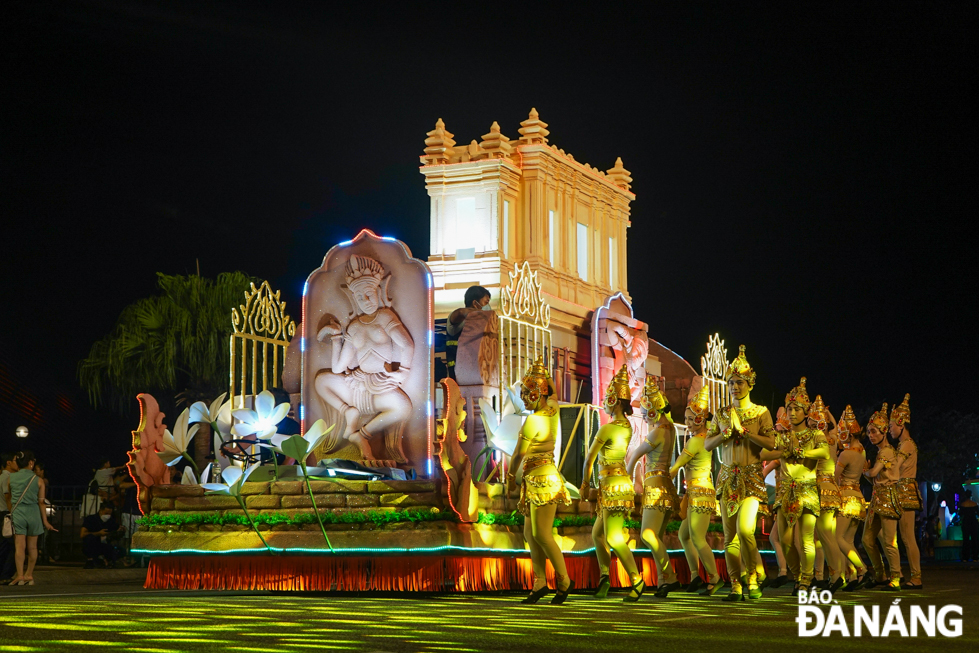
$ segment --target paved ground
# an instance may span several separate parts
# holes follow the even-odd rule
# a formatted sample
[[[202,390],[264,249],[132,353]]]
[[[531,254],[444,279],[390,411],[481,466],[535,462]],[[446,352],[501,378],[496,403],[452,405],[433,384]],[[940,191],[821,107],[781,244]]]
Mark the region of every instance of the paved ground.
[[[140,570],[106,571],[73,569],[40,570],[35,587],[0,588],[0,651],[93,651],[99,647],[140,653],[225,650],[262,652],[345,651],[384,651],[410,653],[436,651],[538,652],[561,651],[744,651],[772,653],[798,646],[800,650],[974,651],[979,644],[979,570],[973,565],[950,565],[925,569],[926,590],[899,594],[906,619],[910,605],[962,605],[964,630],[962,638],[903,637],[844,639],[837,635],[800,640],[795,620],[800,608],[786,588],[770,592],[760,601],[732,604],[677,592],[665,601],[646,596],[638,605],[624,604],[619,593],[603,601],[576,594],[563,606],[520,606],[522,594],[472,595],[379,595],[146,591],[139,586]],[[869,592],[836,595],[848,616],[852,605],[880,605],[885,613],[896,597],[893,593]]]

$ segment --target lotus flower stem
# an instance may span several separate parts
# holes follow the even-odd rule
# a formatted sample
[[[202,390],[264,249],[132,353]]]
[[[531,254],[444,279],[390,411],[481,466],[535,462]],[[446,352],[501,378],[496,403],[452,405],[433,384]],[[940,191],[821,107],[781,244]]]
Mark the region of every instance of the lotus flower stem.
[[[187,453],[189,452],[184,451],[183,456],[190,464],[193,468],[196,475],[199,480],[200,477],[200,471],[195,462],[192,456]]]
[[[300,463],[308,492],[315,514],[325,540],[332,552],[335,552],[327,535],[323,521],[316,504],[307,472],[307,468],[304,459]]]
[[[275,555],[275,554],[254,522],[246,507],[244,498],[237,496],[237,500],[250,524],[265,546],[271,555]]]
[[[277,481],[279,480],[279,467],[277,461],[277,455],[275,451],[271,451],[272,458],[274,466],[274,480]]]

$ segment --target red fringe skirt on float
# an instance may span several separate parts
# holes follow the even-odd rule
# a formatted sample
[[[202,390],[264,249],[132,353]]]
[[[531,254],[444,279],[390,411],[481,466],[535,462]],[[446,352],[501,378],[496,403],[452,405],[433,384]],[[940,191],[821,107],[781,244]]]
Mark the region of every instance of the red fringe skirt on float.
[[[459,556],[390,556],[370,557],[197,555],[153,557],[150,562],[145,587],[151,589],[214,590],[471,592],[510,590],[530,590],[534,581],[530,558]],[[597,588],[599,571],[595,554],[585,555],[567,555],[565,559],[570,577],[578,588]],[[636,557],[648,587],[658,585],[654,561],[648,556]],[[617,559],[613,559],[610,576],[613,587],[630,587],[628,575]],[[689,583],[691,576],[685,558],[681,555],[670,560],[681,583]],[[716,558],[717,568],[723,579],[728,579],[724,557]],[[554,569],[547,563],[547,578],[551,588],[555,586]],[[698,571],[703,578],[707,575],[702,566]]]

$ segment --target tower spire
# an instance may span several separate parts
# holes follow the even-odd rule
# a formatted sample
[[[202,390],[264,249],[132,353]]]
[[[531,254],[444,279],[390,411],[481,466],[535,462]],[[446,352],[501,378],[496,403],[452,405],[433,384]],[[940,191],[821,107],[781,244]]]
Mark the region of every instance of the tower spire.
[[[626,190],[630,190],[633,179],[630,172],[624,168],[621,157],[617,157],[614,168],[608,170],[607,173],[612,182],[616,185]]]
[[[426,165],[438,164],[447,162],[452,153],[452,149],[455,144],[453,137],[454,135],[446,130],[443,120],[440,118],[436,121],[435,129],[427,133],[423,158]]]
[[[547,129],[548,125],[539,119],[539,115],[536,108],[532,108],[529,115],[528,119],[520,123],[522,127],[518,130],[521,135],[520,142],[527,144],[546,144],[548,141],[547,137],[550,133]]]
[[[512,149],[509,138],[502,134],[498,122],[494,121],[491,126],[489,133],[483,135],[480,145],[481,149],[491,158],[506,158],[511,153]]]

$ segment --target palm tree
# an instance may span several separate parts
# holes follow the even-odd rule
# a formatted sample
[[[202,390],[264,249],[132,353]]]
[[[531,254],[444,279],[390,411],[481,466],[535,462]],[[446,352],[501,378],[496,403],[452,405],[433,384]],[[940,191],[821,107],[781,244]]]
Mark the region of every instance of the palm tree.
[[[112,332],[92,345],[88,357],[79,363],[78,372],[80,383],[94,406],[107,405],[125,415],[131,407],[133,399],[139,392],[159,393],[163,396],[176,394],[176,404],[211,400],[227,388],[229,376],[229,338],[232,330],[231,313],[255,279],[240,271],[221,274],[214,280],[195,275],[168,275],[157,273],[161,294],[139,300],[124,308]],[[195,446],[195,456],[201,463],[209,448],[209,434],[201,433]]]

